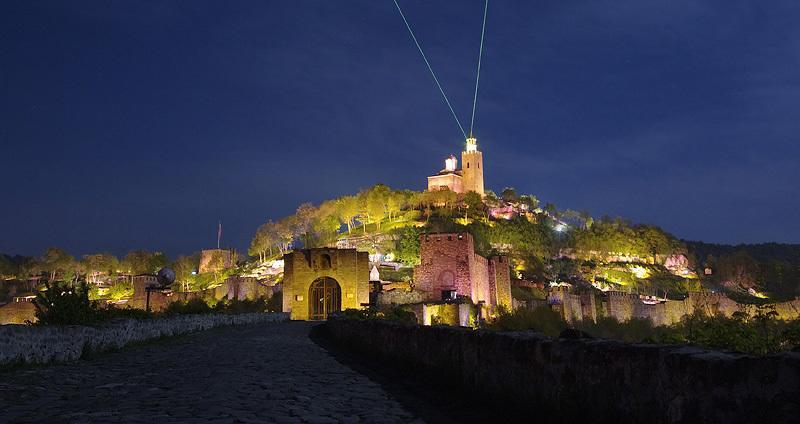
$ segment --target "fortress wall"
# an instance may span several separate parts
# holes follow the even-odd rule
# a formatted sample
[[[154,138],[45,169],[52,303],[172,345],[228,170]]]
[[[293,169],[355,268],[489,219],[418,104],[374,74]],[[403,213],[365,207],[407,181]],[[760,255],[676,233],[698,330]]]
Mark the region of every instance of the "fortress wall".
[[[472,292],[471,298],[475,304],[482,301],[489,305],[491,304],[490,293],[489,268],[488,260],[479,255],[475,254],[473,257],[473,266],[471,274]]]
[[[215,314],[183,315],[164,318],[139,320],[133,319],[125,319],[94,327],[84,326],[36,326],[8,325],[0,327],[0,365],[25,364],[42,364],[77,360],[85,353],[93,353],[119,349],[129,344],[162,337],[184,334],[216,327],[232,325],[241,325],[287,321],[288,313],[250,313],[248,314]]]
[[[580,300],[582,308],[583,314],[583,319],[587,319],[596,322],[597,316],[596,298],[593,293],[584,293],[580,295]]]
[[[584,312],[581,301],[581,297],[582,296],[568,293],[564,293],[562,300],[562,308],[564,319],[569,323],[582,320],[584,317]]]
[[[606,316],[613,317],[622,322],[630,320],[634,315],[634,305],[633,300],[639,302],[638,296],[635,296],[627,293],[609,292],[606,303],[607,307]]]
[[[751,316],[757,313],[758,309],[757,305],[740,304],[721,293],[691,292],[685,300],[671,300],[664,303],[649,305],[642,302],[637,295],[613,292],[609,292],[607,299],[604,303],[605,313],[621,322],[634,318],[651,319],[655,325],[672,325],[680,322],[683,317],[692,314],[696,311],[702,311],[708,315],[721,314],[730,318],[735,312],[744,312]],[[791,320],[800,318],[800,298],[790,301],[767,305],[773,306],[778,314],[778,319]],[[584,308],[584,319],[592,319]],[[584,306],[588,301],[582,300]],[[562,295],[565,299],[569,295]],[[588,296],[594,296],[591,292]]]
[[[399,305],[419,303],[422,302],[436,300],[436,295],[432,293],[419,290],[409,291],[396,289],[396,290],[381,292],[376,294],[376,303],[380,306]]]
[[[708,422],[744,423],[755,422],[793,422],[800,413],[800,405],[786,400],[800,398],[800,353],[792,352],[756,357],[704,350],[699,348],[633,344],[604,340],[578,340],[552,339],[533,332],[503,333],[446,327],[427,327],[376,320],[331,319],[321,329],[344,348],[361,352],[392,366],[426,370],[438,379],[444,378],[461,385],[465,391],[487,401],[494,401],[506,407],[516,406],[527,411],[534,411],[539,420],[569,422],[589,417],[598,422],[651,422],[655,423]]]
[[[11,302],[4,305],[0,305],[0,325],[13,324],[24,324],[28,321],[35,321],[35,305],[31,302]]]
[[[503,256],[495,256],[490,259],[490,277],[493,283],[493,287],[490,287],[493,304],[505,306],[508,310],[512,310],[511,282],[509,262],[507,257]]]

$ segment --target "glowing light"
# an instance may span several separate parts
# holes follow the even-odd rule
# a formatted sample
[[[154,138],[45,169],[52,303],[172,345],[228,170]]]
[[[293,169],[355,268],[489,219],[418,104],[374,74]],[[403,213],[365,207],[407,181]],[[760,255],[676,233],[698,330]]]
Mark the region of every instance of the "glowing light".
[[[466,152],[476,152],[477,150],[477,142],[476,138],[472,137],[468,137],[466,140]]]
[[[634,275],[636,278],[645,279],[643,278],[648,278],[650,275],[650,271],[645,268],[641,266],[630,266],[629,269]]]
[[[565,224],[559,223],[554,228],[555,231],[560,232],[564,232],[567,228],[567,226]]]

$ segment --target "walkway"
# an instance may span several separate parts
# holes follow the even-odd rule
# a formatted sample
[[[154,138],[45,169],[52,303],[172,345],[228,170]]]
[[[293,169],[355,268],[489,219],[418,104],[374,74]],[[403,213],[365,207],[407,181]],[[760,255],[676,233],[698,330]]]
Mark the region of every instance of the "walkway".
[[[77,423],[137,422],[144,423],[235,423],[264,422],[297,423],[370,422],[420,422],[376,383],[339,362],[307,337],[312,323],[293,322],[254,326],[222,328],[133,347],[76,363],[0,372],[0,422],[54,422]]]

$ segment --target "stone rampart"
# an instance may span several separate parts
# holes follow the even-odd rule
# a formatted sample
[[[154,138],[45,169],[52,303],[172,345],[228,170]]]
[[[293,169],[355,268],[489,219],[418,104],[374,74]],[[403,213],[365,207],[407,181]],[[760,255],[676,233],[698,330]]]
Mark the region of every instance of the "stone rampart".
[[[0,305],[0,325],[13,324],[23,324],[28,321],[35,322],[35,307],[33,302],[29,302],[11,302],[4,305]]]
[[[213,314],[187,315],[143,320],[125,319],[115,321],[95,327],[83,326],[42,326],[8,325],[0,327],[0,365],[27,364],[40,364],[78,360],[84,353],[108,351],[121,348],[129,344],[162,337],[178,335],[223,326],[275,322],[288,320],[288,313],[250,313],[248,314]]]
[[[372,320],[328,320],[325,330],[339,344],[400,366],[419,367],[457,381],[469,392],[492,399],[503,405],[515,404],[539,417],[557,418],[560,423],[588,417],[594,421],[675,423],[682,422],[795,422],[800,410],[800,353],[794,352],[758,357],[710,351],[688,347],[625,344],[617,341],[552,339],[535,333],[503,333],[447,327],[427,327]]]
[[[622,322],[635,318],[650,319],[656,325],[670,325],[680,322],[683,317],[701,311],[708,315],[723,315],[730,318],[735,312],[743,312],[753,316],[757,311],[757,305],[740,304],[721,293],[691,292],[684,300],[671,300],[663,303],[649,304],[642,302],[638,295],[618,292],[609,292],[603,303],[603,313],[607,316],[613,317]],[[791,301],[769,304],[778,314],[777,318],[784,320],[800,319],[800,298]]]
[[[396,289],[394,290],[377,293],[376,300],[377,305],[382,306],[399,305],[419,303],[427,301],[438,300],[439,296],[436,294],[419,290],[409,291]]]

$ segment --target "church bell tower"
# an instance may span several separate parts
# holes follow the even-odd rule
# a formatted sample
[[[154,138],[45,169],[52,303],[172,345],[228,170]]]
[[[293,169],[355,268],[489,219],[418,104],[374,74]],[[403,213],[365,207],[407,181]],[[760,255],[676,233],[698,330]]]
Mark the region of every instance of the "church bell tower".
[[[477,139],[471,136],[466,139],[466,147],[462,154],[462,168],[463,188],[464,192],[473,191],[484,197],[483,159],[482,154],[477,148]]]

